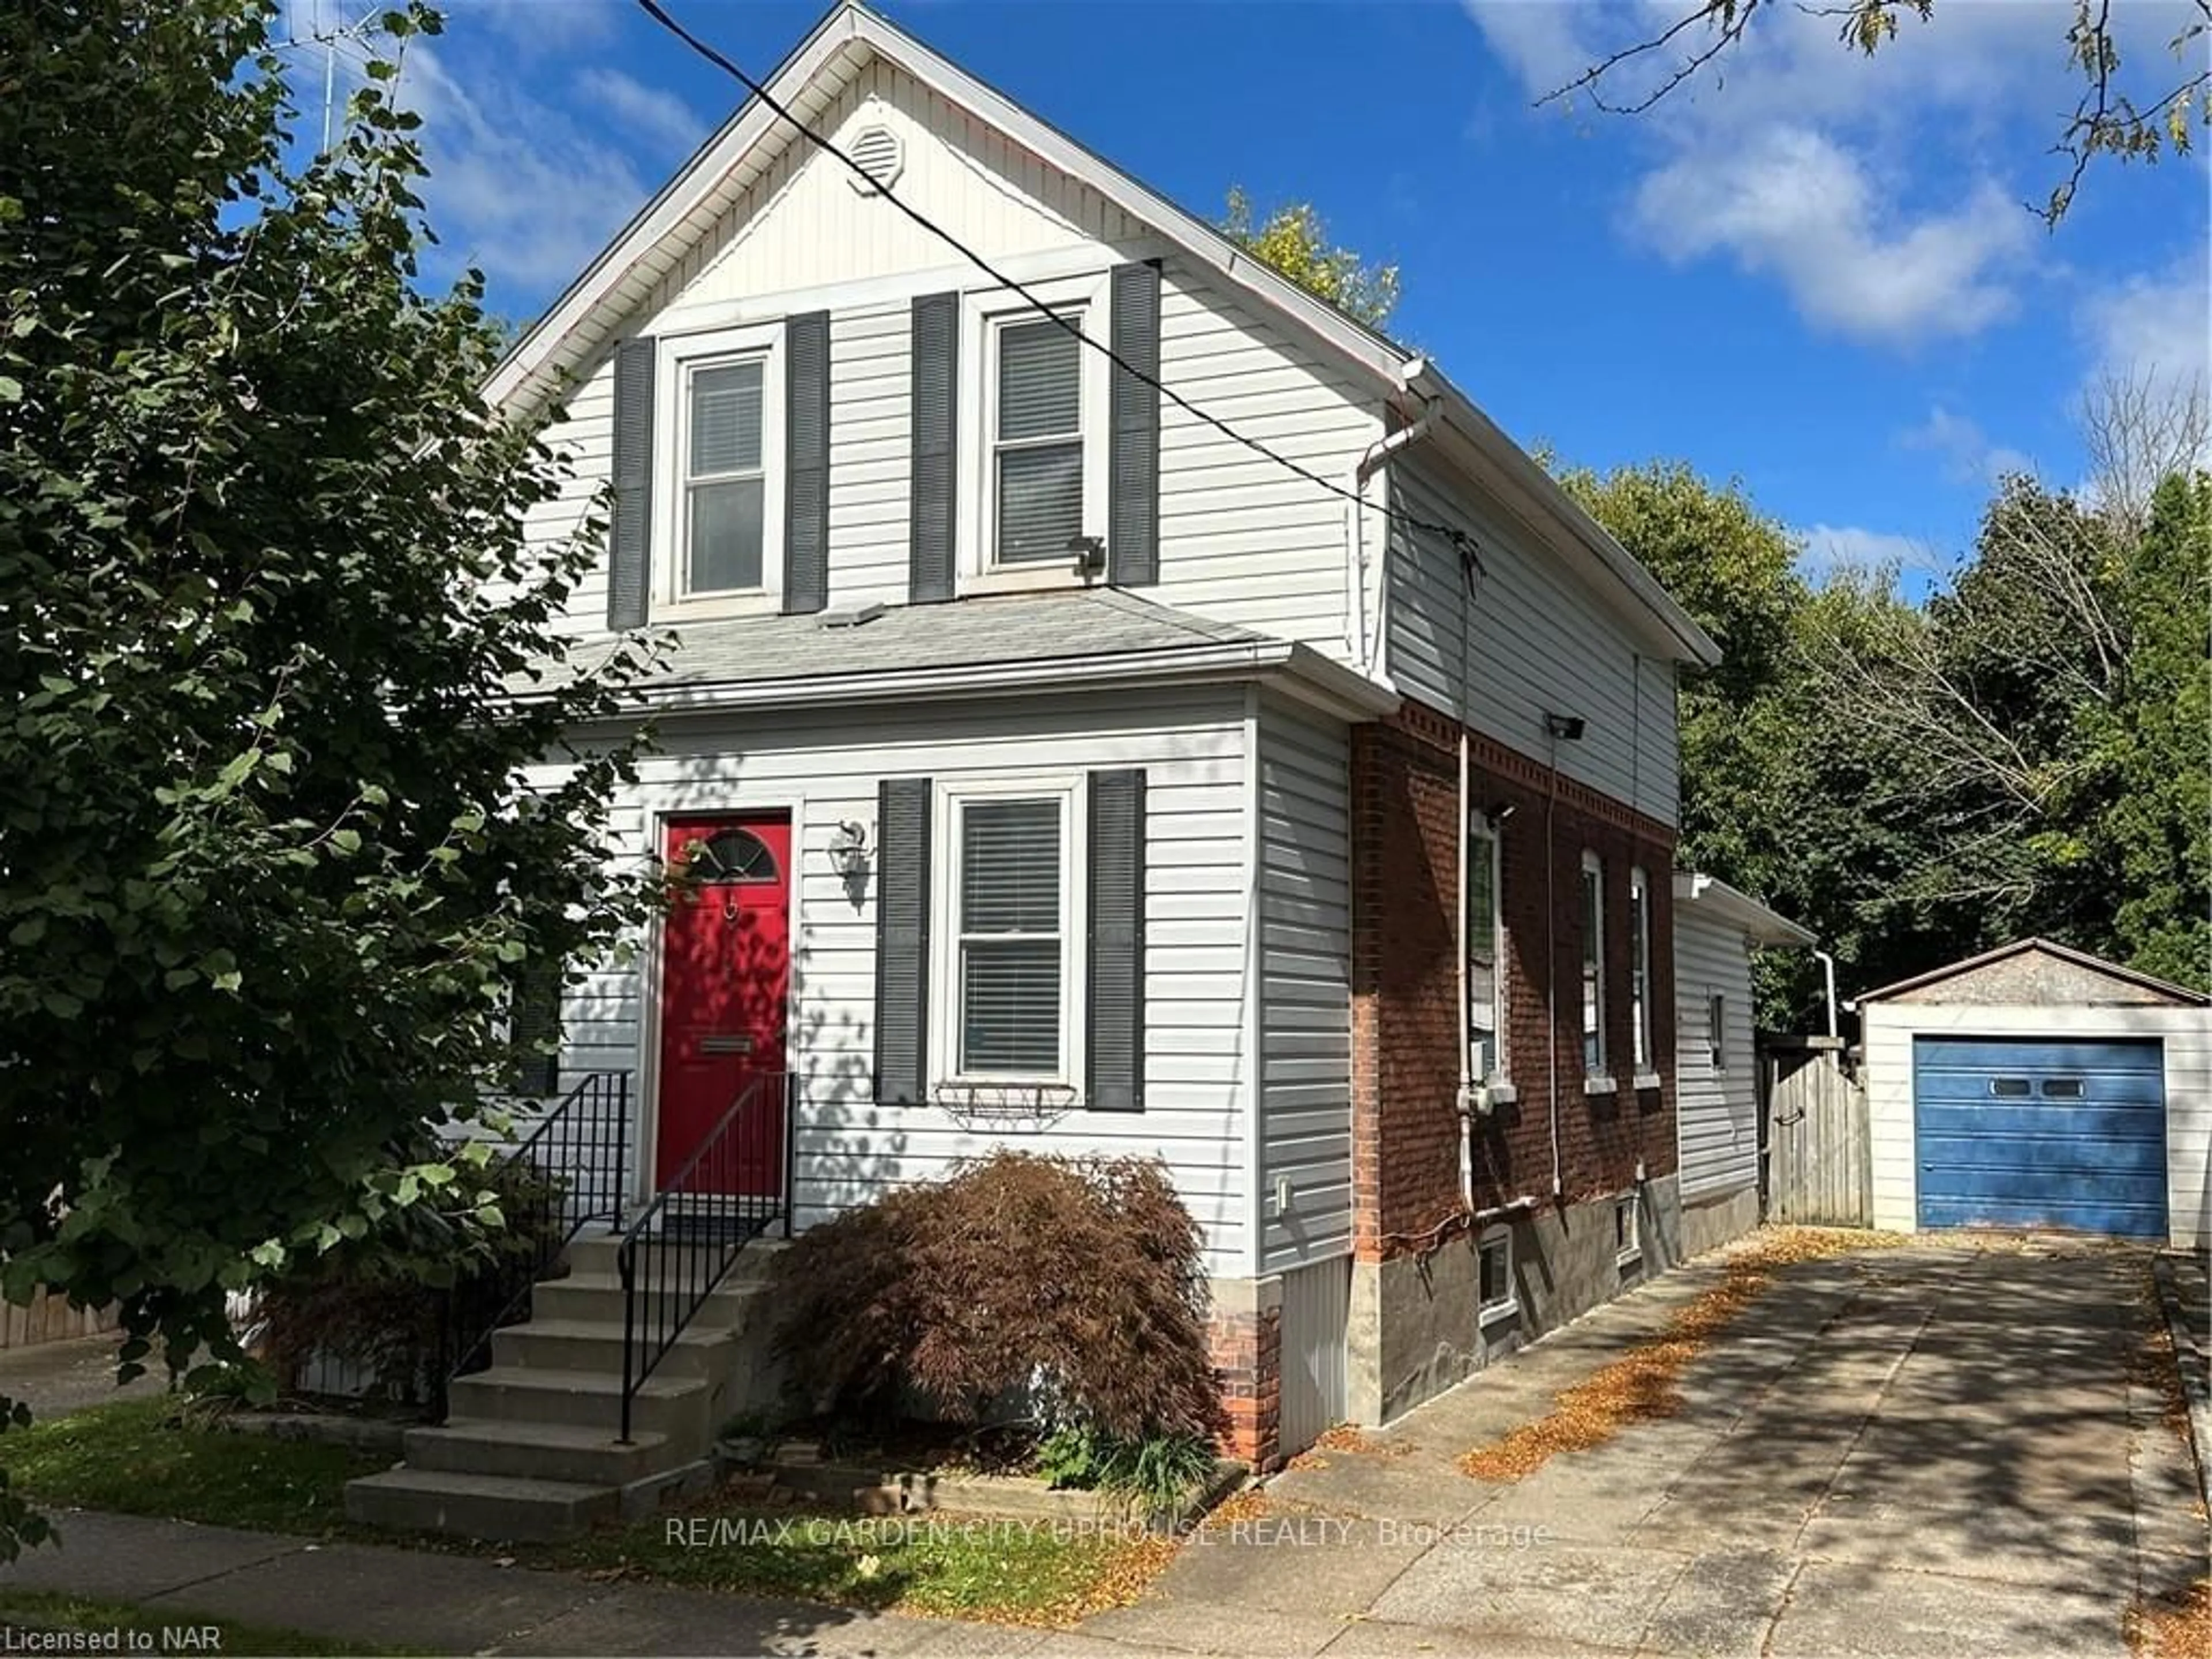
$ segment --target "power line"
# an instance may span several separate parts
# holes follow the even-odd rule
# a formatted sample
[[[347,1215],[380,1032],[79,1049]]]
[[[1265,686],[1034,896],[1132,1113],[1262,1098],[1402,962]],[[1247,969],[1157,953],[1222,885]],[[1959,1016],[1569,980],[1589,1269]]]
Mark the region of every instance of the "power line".
[[[878,181],[857,160],[800,119],[736,63],[678,21],[656,0],[635,0],[641,10],[702,58],[740,82],[747,91],[817,149],[838,161],[913,222],[941,240],[975,267],[1119,368],[1232,441],[1330,494],[1393,522],[1443,538],[1461,556],[1463,572],[1469,580],[1480,572],[1480,548],[1472,537],[1454,526],[1430,521],[1395,508],[1376,504],[1232,427],[1224,419],[1199,407],[1156,376],[1132,364],[1107,343],[1086,333],[1079,324],[1043,301],[1026,286],[998,269],[979,252]]]

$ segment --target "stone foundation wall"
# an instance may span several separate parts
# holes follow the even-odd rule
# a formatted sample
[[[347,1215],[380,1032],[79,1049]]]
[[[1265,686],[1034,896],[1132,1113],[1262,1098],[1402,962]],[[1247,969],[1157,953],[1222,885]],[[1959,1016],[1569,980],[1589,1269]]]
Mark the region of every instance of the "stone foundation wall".
[[[1639,1255],[1626,1263],[1619,1257],[1614,1199],[1611,1197],[1559,1207],[1548,1206],[1510,1223],[1516,1310],[1486,1322],[1480,1317],[1478,1235],[1455,1236],[1431,1254],[1354,1262],[1350,1317],[1347,1413],[1354,1423],[1379,1426],[1471,1375],[1490,1362],[1685,1260],[1682,1212],[1676,1178],[1666,1175],[1636,1188]]]
[[[1684,1260],[1704,1254],[1754,1230],[1759,1223],[1758,1191],[1754,1186],[1719,1198],[1706,1197],[1686,1201],[1682,1207],[1681,1248]]]

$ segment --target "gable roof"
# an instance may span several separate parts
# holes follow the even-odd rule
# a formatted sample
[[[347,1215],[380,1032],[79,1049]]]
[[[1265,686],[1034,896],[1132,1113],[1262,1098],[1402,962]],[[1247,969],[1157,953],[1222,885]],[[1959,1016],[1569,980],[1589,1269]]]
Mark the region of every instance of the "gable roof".
[[[1262,678],[1280,683],[1285,690],[1353,719],[1393,713],[1399,698],[1309,647],[1192,614],[1115,588],[975,597],[923,605],[872,605],[822,613],[739,617],[678,625],[681,647],[643,691],[653,708],[697,708],[878,702],[923,695],[1011,695],[1142,682],[1187,684]],[[520,699],[550,688],[566,672],[557,665],[510,682],[509,691]]]
[[[1296,325],[1384,391],[1422,398],[1473,454],[1477,478],[1509,508],[1534,525],[1556,525],[1570,559],[1602,593],[1609,589],[1673,660],[1713,665],[1721,648],[1646,570],[1495,423],[1425,360],[1292,283],[1206,222],[1179,207],[860,3],[837,3],[762,85],[799,120],[811,123],[861,67],[880,58],[1164,236],[1214,276]],[[761,99],[750,97],[630,221],[507,353],[485,385],[493,404],[535,404],[596,357],[660,283],[799,135]]]
[[[1862,994],[1856,1000],[1861,1003],[1884,1000],[2033,952],[2039,952],[2071,965],[2187,1006],[2212,1006],[2212,997],[2046,939],[2033,936]]]

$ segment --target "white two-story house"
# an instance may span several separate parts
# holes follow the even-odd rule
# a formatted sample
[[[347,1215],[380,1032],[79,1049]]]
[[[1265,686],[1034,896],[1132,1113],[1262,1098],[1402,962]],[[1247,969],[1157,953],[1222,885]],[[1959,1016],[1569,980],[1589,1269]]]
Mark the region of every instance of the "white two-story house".
[[[517,415],[561,405],[549,438],[579,463],[574,491],[532,525],[547,539],[570,534],[603,485],[617,492],[610,544],[564,623],[579,636],[672,626],[682,641],[650,696],[659,743],[617,825],[629,856],[706,860],[705,901],[678,908],[626,963],[580,969],[562,1006],[560,1091],[598,1073],[627,1078],[629,1195],[646,1203],[762,1076],[738,1181],[809,1223],[996,1146],[1158,1158],[1204,1231],[1236,1451],[1267,1466],[1340,1419],[1377,1423],[1668,1260],[1679,1248],[1672,922],[1678,667],[1717,660],[1713,641],[1441,371],[1289,283],[1212,228],[867,9],[840,5],[774,74],[773,95],[859,167],[825,153],[758,100],[738,111],[520,340],[489,392]]]

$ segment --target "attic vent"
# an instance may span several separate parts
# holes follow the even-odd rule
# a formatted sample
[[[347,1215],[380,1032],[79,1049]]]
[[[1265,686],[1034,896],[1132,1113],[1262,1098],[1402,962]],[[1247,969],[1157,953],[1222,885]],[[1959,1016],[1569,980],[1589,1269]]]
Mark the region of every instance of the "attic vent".
[[[896,133],[884,126],[871,126],[862,130],[849,146],[848,151],[868,182],[864,184],[860,174],[850,175],[853,188],[860,193],[869,194],[888,190],[902,170],[902,144]]]

